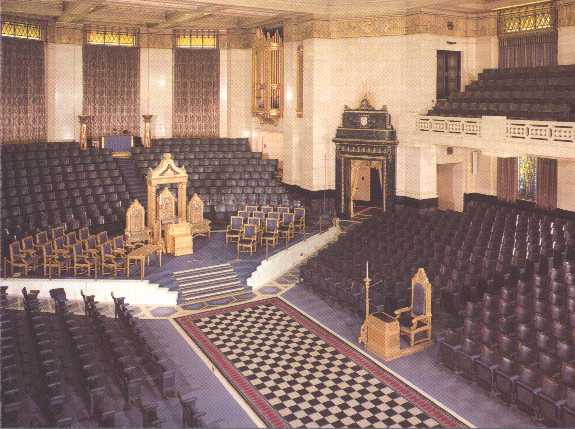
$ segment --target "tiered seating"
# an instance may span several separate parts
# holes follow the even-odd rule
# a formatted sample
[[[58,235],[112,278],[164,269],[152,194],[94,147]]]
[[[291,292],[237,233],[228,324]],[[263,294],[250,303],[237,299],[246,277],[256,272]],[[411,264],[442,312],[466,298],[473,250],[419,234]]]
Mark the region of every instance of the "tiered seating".
[[[479,79],[468,85],[462,93],[453,96],[446,100],[439,100],[433,109],[429,111],[428,115],[471,117],[479,117],[483,115],[501,115],[513,119],[522,119],[564,121],[571,121],[575,119],[575,65],[515,69],[488,69],[479,74]]]
[[[5,235],[19,238],[50,226],[66,222],[77,228],[81,226],[97,226],[103,229],[116,229],[123,221],[125,211],[131,199],[116,161],[109,150],[100,150],[92,149],[81,151],[78,145],[73,143],[39,143],[22,145],[2,145],[2,220]]]
[[[132,149],[133,156],[142,175],[147,174],[149,168],[157,166],[163,154],[169,152],[178,165],[185,167],[188,174],[188,194],[197,193],[204,202],[206,211],[213,207],[218,221],[225,221],[227,216],[236,211],[245,204],[260,205],[290,205],[290,199],[287,191],[276,177],[277,171],[277,160],[262,159],[262,154],[258,152],[251,152],[247,139],[240,138],[180,139],[156,139],[150,149],[137,147]]]
[[[305,286],[311,288],[327,299],[362,314],[364,304],[363,295],[363,278],[365,274],[365,262],[369,259],[373,293],[371,301],[375,309],[384,303],[387,312],[407,304],[409,281],[418,267],[424,267],[434,287],[434,301],[440,300],[442,308],[456,319],[467,300],[480,300],[484,293],[500,287],[506,275],[526,272],[528,266],[550,255],[563,258],[575,259],[575,222],[543,216],[514,208],[470,203],[464,214],[449,212],[420,213],[409,209],[401,209],[374,217],[352,227],[333,245],[321,251],[301,268],[301,275]]]
[[[440,359],[445,365],[500,396],[504,400],[515,404],[521,409],[553,426],[573,427],[575,417],[575,262],[568,259],[549,257],[542,261],[529,266],[533,269],[516,276],[508,276],[502,286],[485,294],[481,300],[467,303],[463,328],[449,332],[440,342]]]

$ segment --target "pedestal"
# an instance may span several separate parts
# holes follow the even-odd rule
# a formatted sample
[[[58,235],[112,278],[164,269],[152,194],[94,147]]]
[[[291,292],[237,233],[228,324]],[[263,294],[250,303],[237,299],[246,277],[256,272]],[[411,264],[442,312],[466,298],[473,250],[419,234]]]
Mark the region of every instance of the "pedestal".
[[[91,116],[87,115],[79,115],[78,117],[80,124],[80,133],[79,140],[80,148],[83,150],[87,149],[88,137],[88,122]]]
[[[151,131],[151,120],[153,116],[148,114],[146,115],[142,115],[144,120],[144,128],[142,140],[143,146],[147,148],[151,147],[151,138],[152,140]]]

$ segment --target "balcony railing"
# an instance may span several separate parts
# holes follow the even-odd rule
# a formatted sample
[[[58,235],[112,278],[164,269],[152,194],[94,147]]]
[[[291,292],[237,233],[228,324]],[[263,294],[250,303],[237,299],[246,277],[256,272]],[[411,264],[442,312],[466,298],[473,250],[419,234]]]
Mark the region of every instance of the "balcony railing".
[[[575,143],[575,122],[563,122],[520,120],[507,119],[500,117],[467,118],[455,117],[424,116],[419,116],[416,121],[416,128],[418,132],[431,134],[436,133],[446,137],[451,136],[466,136],[481,139],[487,138],[492,139],[496,138],[501,143],[505,142],[514,143]]]

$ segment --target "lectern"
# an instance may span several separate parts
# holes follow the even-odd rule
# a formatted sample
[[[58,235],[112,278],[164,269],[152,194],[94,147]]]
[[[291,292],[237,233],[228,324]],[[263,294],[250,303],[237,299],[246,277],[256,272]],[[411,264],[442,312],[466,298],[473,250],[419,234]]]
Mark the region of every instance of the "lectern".
[[[165,232],[166,244],[166,251],[176,256],[180,256],[194,253],[193,252],[193,236],[190,224],[186,222],[182,222],[180,223],[168,224]]]
[[[394,359],[400,356],[400,326],[398,320],[394,317],[383,312],[370,314],[364,322],[365,336],[365,342],[367,350],[376,354],[386,360]]]

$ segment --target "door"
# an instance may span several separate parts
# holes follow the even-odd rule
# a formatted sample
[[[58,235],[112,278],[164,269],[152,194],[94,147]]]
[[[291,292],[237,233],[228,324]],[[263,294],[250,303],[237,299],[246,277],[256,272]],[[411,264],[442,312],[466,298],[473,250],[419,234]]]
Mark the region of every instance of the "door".
[[[458,51],[453,51],[437,50],[437,99],[447,99],[449,96],[459,92],[461,87],[461,53]]]

